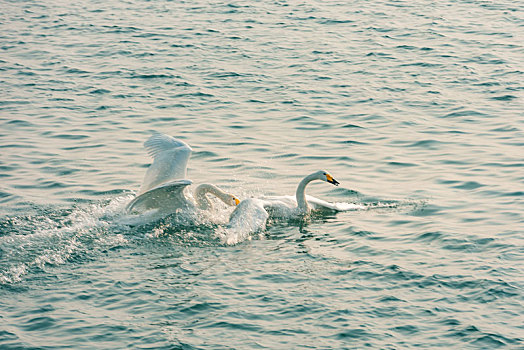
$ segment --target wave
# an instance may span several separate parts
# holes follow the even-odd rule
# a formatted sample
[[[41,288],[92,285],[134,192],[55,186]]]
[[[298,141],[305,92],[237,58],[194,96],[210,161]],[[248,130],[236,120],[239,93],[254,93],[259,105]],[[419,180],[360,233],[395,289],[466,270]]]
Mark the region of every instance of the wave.
[[[37,212],[33,215],[6,217],[0,221],[0,249],[2,253],[0,257],[0,285],[21,282],[23,277],[31,271],[43,271],[48,266],[61,265],[82,255],[88,254],[94,247],[105,248],[126,243],[126,238],[122,233],[104,234],[114,228],[113,218],[119,215],[130,197],[126,196],[112,199],[108,202],[93,204],[86,207],[77,207],[70,209],[61,209],[37,208]]]

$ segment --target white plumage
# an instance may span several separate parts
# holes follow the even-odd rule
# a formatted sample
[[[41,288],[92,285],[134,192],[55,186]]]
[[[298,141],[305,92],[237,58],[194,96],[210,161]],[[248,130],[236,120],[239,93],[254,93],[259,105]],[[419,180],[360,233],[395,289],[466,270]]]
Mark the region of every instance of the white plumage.
[[[187,165],[192,152],[191,147],[181,140],[164,134],[156,133],[145,142],[144,146],[149,155],[153,158],[153,162],[147,170],[142,184],[135,198],[125,208],[130,212],[157,209],[167,213],[182,209],[192,209],[197,208],[205,210],[211,208],[211,203],[205,194],[211,193],[228,205],[235,205],[240,202],[236,197],[223,191],[214,185],[208,184],[202,184],[196,187],[194,194],[195,199],[186,196],[184,192],[185,188],[193,183],[187,177]]]

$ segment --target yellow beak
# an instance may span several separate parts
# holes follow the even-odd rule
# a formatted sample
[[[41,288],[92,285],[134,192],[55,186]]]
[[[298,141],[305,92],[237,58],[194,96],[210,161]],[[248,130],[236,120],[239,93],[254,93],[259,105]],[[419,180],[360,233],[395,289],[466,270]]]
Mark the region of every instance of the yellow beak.
[[[327,182],[328,182],[336,186],[338,186],[339,182],[333,178],[330,174],[326,174],[326,176]]]

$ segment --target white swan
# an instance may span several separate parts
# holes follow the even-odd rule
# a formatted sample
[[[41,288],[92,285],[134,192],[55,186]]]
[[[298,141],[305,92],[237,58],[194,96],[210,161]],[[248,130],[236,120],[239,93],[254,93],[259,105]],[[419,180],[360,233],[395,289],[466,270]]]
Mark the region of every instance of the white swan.
[[[152,136],[143,144],[147,151],[153,158],[153,162],[146,172],[143,182],[137,195],[126,207],[127,212],[139,210],[160,209],[174,212],[179,209],[199,208],[203,210],[212,209],[212,204],[207,195],[208,193],[214,195],[228,205],[233,206],[239,204],[239,199],[211,184],[202,184],[196,187],[193,198],[185,196],[184,190],[188,185],[193,184],[191,180],[185,179],[187,171],[187,166],[192,150],[185,142],[164,134],[157,133]]]
[[[271,211],[274,216],[279,216],[286,217],[309,214],[312,210],[327,209],[336,210],[348,210],[341,207],[340,203],[330,203],[314,197],[305,195],[305,189],[308,184],[315,180],[321,180],[332,184],[338,186],[339,182],[332,177],[329,173],[323,170],[319,170],[303,178],[297,188],[295,196],[268,196],[259,198],[263,201],[264,208]]]
[[[305,188],[311,181],[320,180],[336,185],[340,184],[327,171],[320,170],[305,177],[298,185],[295,196],[268,196],[257,198],[249,198],[242,201],[235,209],[230,216],[229,222],[227,226],[217,232],[223,243],[228,244],[235,244],[249,238],[251,234],[262,231],[266,228],[267,221],[269,217],[291,218],[308,214],[313,210],[323,210],[344,211],[365,209],[365,206],[357,204],[341,202],[337,203],[331,203],[305,194]]]

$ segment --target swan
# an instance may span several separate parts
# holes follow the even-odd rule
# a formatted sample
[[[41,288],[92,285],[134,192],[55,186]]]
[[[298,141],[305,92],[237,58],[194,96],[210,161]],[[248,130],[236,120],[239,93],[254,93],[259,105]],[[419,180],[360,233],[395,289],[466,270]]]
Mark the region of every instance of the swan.
[[[186,178],[188,161],[192,152],[191,147],[179,139],[160,133],[156,133],[145,142],[144,146],[149,155],[153,157],[153,162],[147,170],[144,179],[136,197],[125,207],[128,212],[139,210],[160,209],[175,211],[182,209],[197,208],[203,210],[208,210],[212,208],[212,203],[207,194],[212,194],[229,206],[238,205],[240,201],[233,195],[225,192],[215,185],[204,183],[195,188],[193,198],[187,197],[184,193],[185,188],[193,183]]]
[[[305,194],[306,186],[311,182],[317,180],[325,181],[338,187],[339,182],[332,177],[327,171],[319,170],[304,177],[297,186],[295,196],[269,196],[261,197],[262,202],[265,209],[270,211],[275,216],[290,217],[300,215],[307,215],[313,210],[329,209],[338,211],[347,210],[343,204],[350,204],[348,203],[331,203]]]
[[[303,178],[297,188],[295,196],[263,196],[259,198],[247,198],[240,202],[230,216],[228,224],[223,228],[217,231],[217,233],[222,242],[229,245],[235,244],[249,238],[251,234],[262,231],[266,228],[268,217],[292,218],[306,215],[315,210],[347,211],[352,210],[365,209],[365,206],[357,204],[341,202],[335,203],[328,202],[305,194],[306,187],[311,181],[320,180],[338,186],[339,182],[332,177],[329,173],[323,170],[319,170]]]

